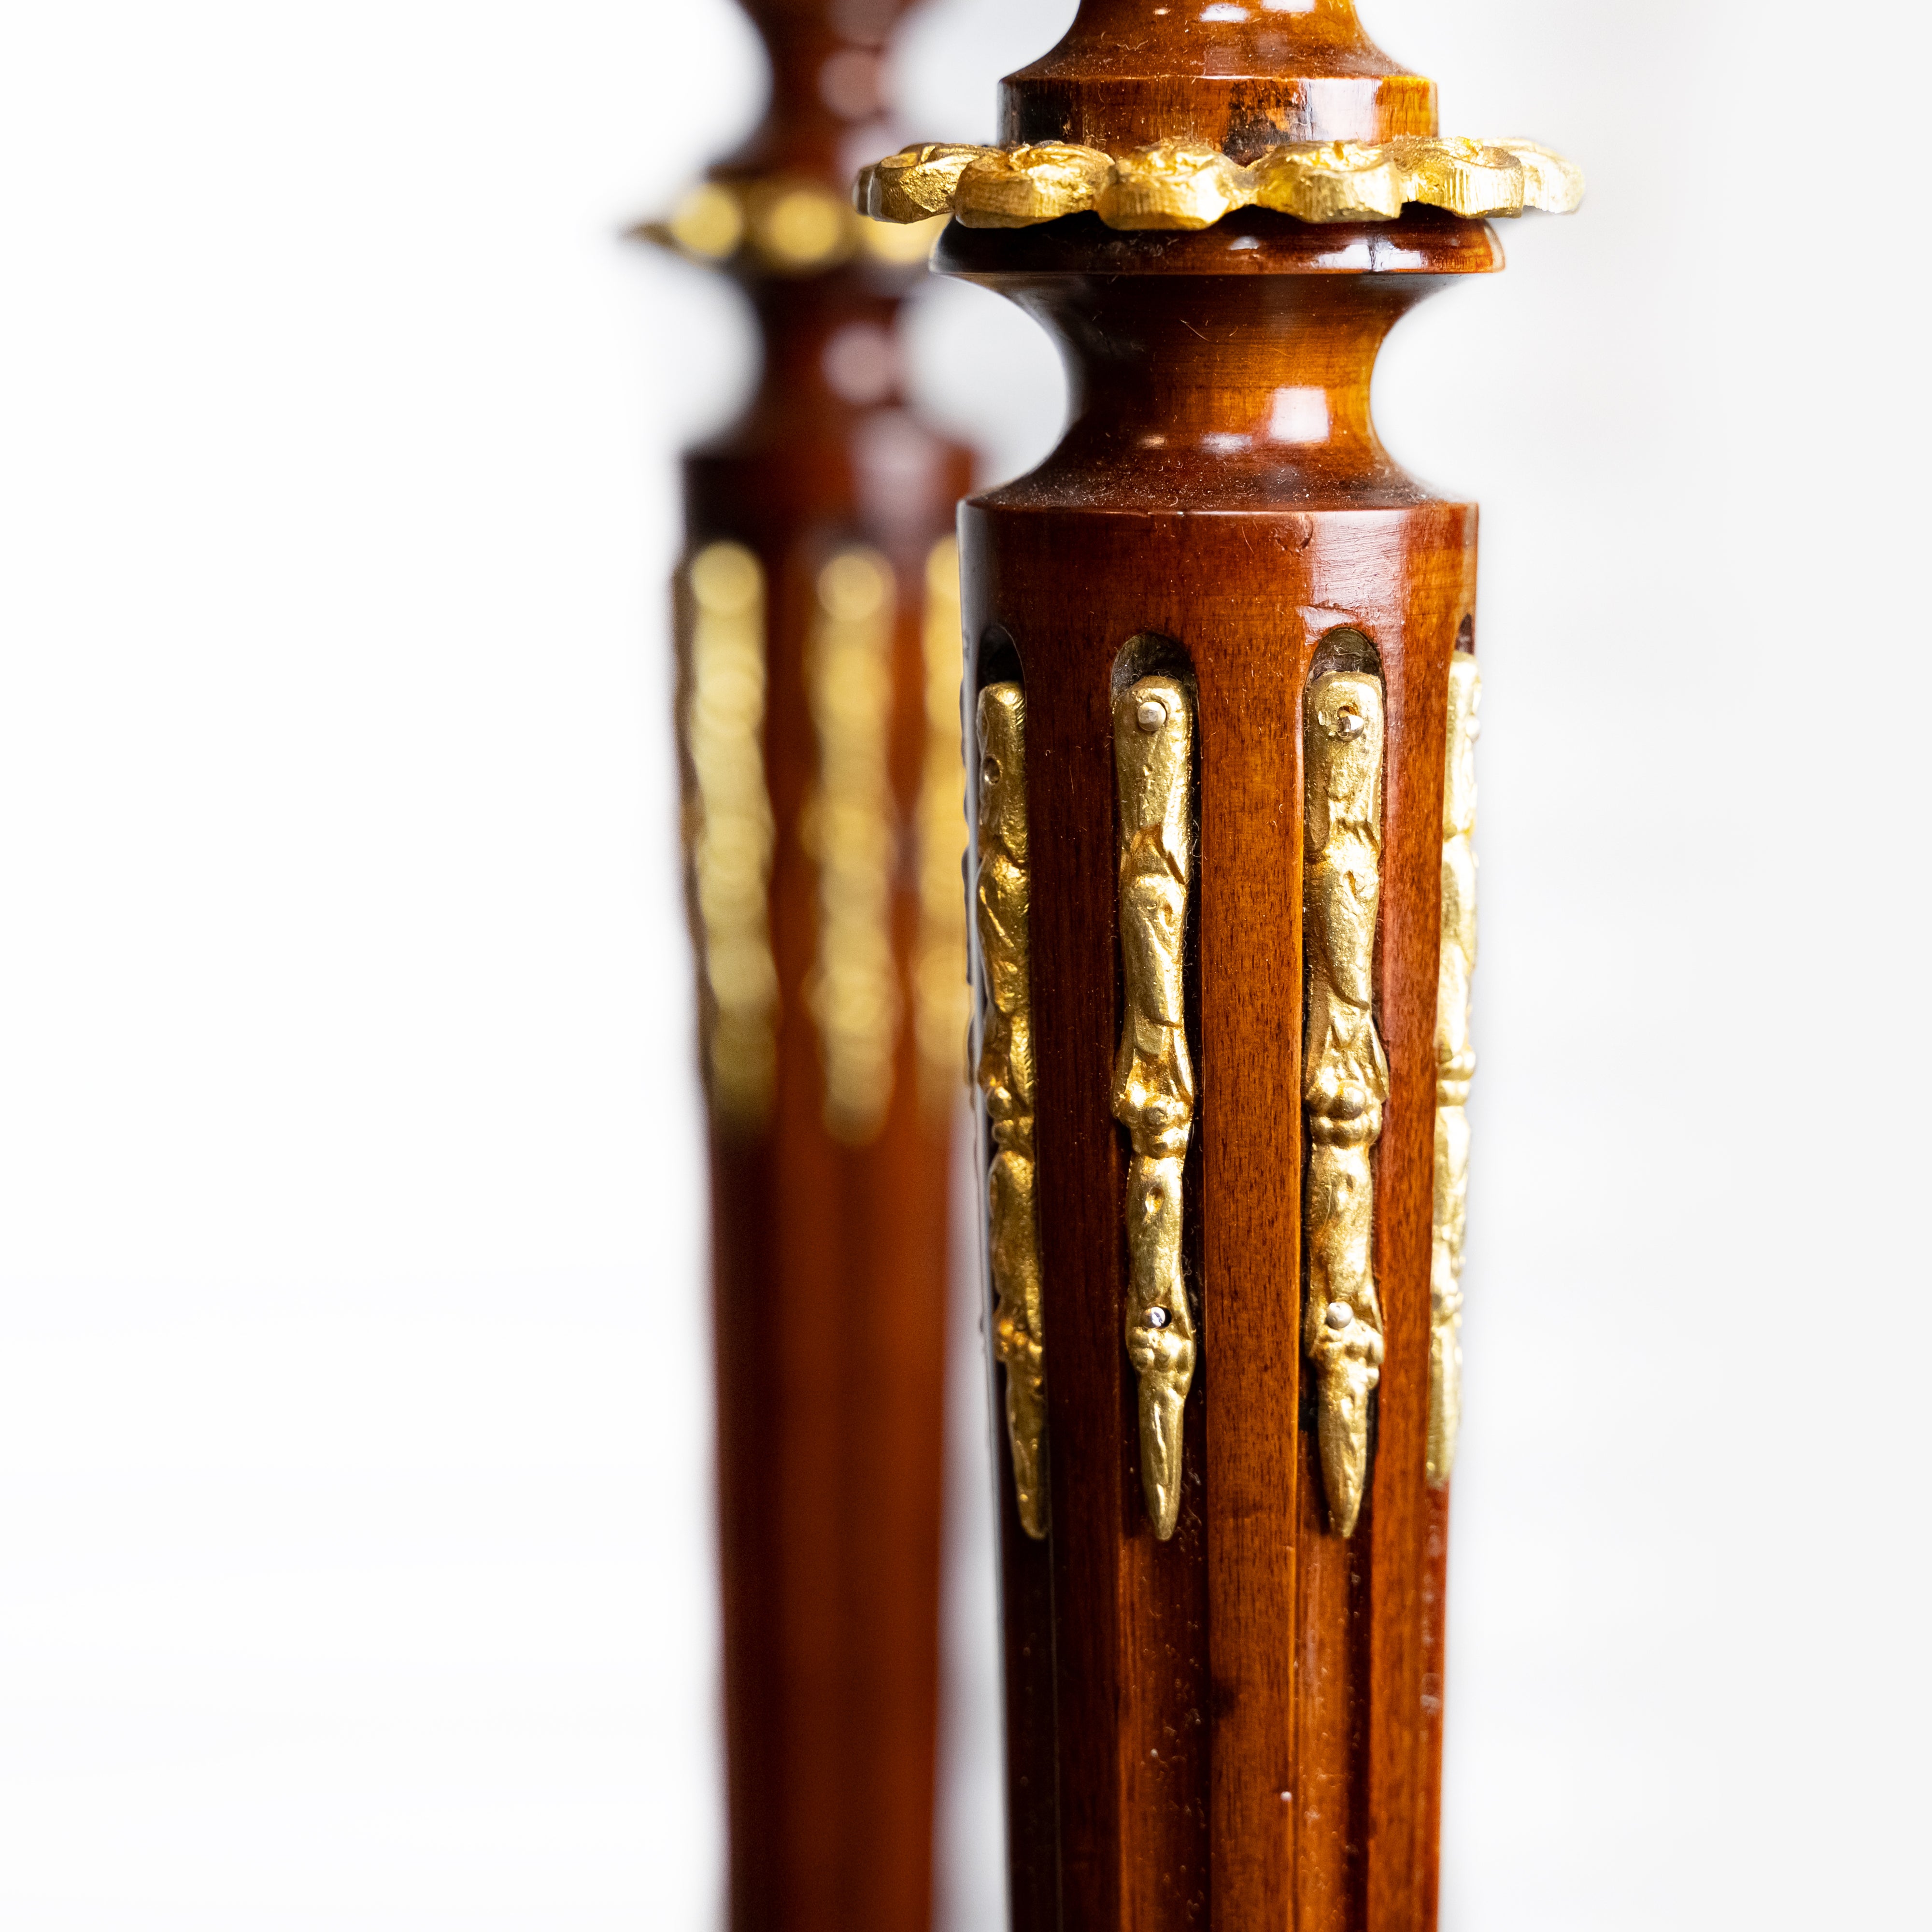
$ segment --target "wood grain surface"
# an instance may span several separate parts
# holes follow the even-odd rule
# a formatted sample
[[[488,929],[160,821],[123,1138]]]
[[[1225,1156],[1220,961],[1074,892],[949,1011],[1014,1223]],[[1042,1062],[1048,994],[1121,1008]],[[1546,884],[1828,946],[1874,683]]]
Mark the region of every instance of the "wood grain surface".
[[[1114,152],[1163,140],[1189,140],[1222,149],[1244,163],[1282,141],[1347,140],[1372,142],[1438,132],[1436,90],[1430,80],[1405,73],[1366,38],[1351,0],[1311,0],[1299,10],[1191,8],[1141,0],[1085,0],[1066,36],[1046,56],[1002,82],[1000,100],[1002,141],[1066,141]]]
[[[765,766],[776,826],[770,929],[779,982],[777,1090],[770,1130],[751,1138],[713,1130],[711,1154],[731,1927],[734,1932],[923,1932],[931,1917],[950,1120],[922,1103],[911,995],[919,903],[915,867],[896,868],[892,938],[905,1003],[885,1125],[868,1145],[843,1145],[826,1130],[820,1044],[807,998],[819,938],[818,875],[801,832],[820,758],[805,679],[818,572],[839,548],[861,544],[887,557],[898,587],[892,646],[891,783],[902,827],[910,827],[927,736],[922,626],[927,558],[970,479],[970,452],[934,434],[911,413],[896,379],[860,400],[829,376],[828,350],[856,329],[889,351],[911,273],[854,265],[787,278],[740,263],[736,271],[757,314],[764,357],[758,388],[740,420],[685,463],[688,552],[728,538],[758,554],[769,590]],[[747,0],[772,56],[775,89],[766,121],[716,177],[816,181],[844,192],[841,150],[850,131],[819,85],[828,59],[872,59],[898,5],[836,8],[824,0]]]
[[[967,454],[897,417],[890,478],[866,474],[864,429],[847,406],[805,392],[824,338],[854,317],[889,316],[892,300],[842,272],[760,300],[770,349],[764,390],[746,425],[686,464],[691,547],[728,537],[758,554],[771,588],[766,762],[776,830],[771,929],[780,986],[778,1096],[770,1132],[752,1142],[714,1134],[712,1200],[733,1927],[916,1929],[928,1922],[934,1745],[949,1165],[947,1123],[922,1108],[910,1008],[899,1036],[890,1114],[871,1145],[843,1147],[826,1132],[820,1046],[806,1000],[819,930],[817,874],[800,835],[818,755],[804,683],[805,648],[816,570],[842,542],[864,542],[890,559],[900,592],[893,643],[892,770],[895,793],[909,820],[926,735],[920,621],[926,553],[968,477]],[[894,896],[896,954],[910,987],[917,898],[909,876]]]
[[[1027,688],[1039,1180],[1046,1303],[1052,1529],[1044,1551],[1006,1528],[1005,1614],[1016,1931],[1415,1932],[1434,1923],[1447,1498],[1426,1485],[1435,1012],[1448,661],[1475,601],[1475,509],[1433,498],[1387,457],[1368,415],[1376,350],[1397,317],[1449,275],[1499,268],[1500,250],[1485,226],[1417,209],[1397,223],[1318,230],[1256,211],[1196,234],[1114,234],[1086,216],[1012,234],[949,230],[940,264],[1021,302],[1060,339],[1072,372],[1072,418],[1060,446],[1032,476],[969,501],[961,513],[965,626],[981,680],[1018,669]],[[1376,1266],[1387,1329],[1368,1498],[1352,1540],[1330,1531],[1301,1376],[1302,694],[1322,640],[1344,626],[1370,638],[1386,687],[1387,759],[1376,1019],[1390,1060],[1390,1094],[1376,1155]],[[1120,1018],[1110,689],[1157,658],[1196,688],[1197,824],[1188,1001],[1199,1108],[1185,1180],[1188,1286],[1200,1320],[1200,1364],[1186,1411],[1184,1509],[1172,1542],[1156,1543],[1140,1503],[1132,1375],[1123,1347],[1124,1136],[1108,1113]]]

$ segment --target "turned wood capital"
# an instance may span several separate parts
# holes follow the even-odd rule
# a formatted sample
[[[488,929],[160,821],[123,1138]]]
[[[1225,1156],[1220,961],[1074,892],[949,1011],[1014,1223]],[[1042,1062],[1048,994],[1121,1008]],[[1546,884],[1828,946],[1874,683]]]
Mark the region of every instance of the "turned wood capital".
[[[1015,232],[950,227],[934,258],[938,269],[992,289],[1027,310],[1054,337],[1070,374],[1070,421],[1060,443],[1042,466],[999,493],[1007,505],[1079,502],[1172,513],[1200,508],[1296,508],[1317,500],[1366,506],[1413,504],[1424,494],[1389,458],[1375,434],[1369,406],[1374,364],[1381,344],[1400,316],[1453,276],[1499,271],[1502,250],[1489,225],[1418,207],[1392,224],[1317,227],[1262,210],[1244,211],[1204,231],[1114,233],[1089,214]]]
[[[1400,71],[1363,36],[1348,0],[1262,0],[1261,7],[1213,0],[1198,10],[1142,0],[1088,0],[1065,39],[1041,61],[1001,83],[999,147],[926,142],[863,166],[854,183],[854,207],[874,219],[910,224],[950,212],[966,226],[1014,230],[1091,212],[1114,230],[1201,230],[1251,207],[1318,224],[1396,219],[1412,204],[1436,207],[1466,218],[1574,212],[1584,194],[1581,171],[1535,142],[1439,134],[1433,83]]]

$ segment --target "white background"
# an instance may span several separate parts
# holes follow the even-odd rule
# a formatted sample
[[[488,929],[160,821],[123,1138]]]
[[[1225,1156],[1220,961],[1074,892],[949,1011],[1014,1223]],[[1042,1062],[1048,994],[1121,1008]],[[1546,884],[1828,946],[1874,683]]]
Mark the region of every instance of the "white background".
[[[710,1927],[720,1894],[708,1394],[661,1366],[705,1359],[688,963],[674,873],[674,782],[662,587],[681,444],[722,419],[748,369],[749,334],[730,298],[616,240],[754,116],[760,87],[749,32],[722,0],[13,0],[0,22],[0,1924],[20,1931]],[[1585,211],[1509,226],[1508,276],[1458,289],[1403,326],[1384,360],[1378,414],[1418,474],[1484,503],[1484,863],[1466,1421],[1457,1482],[1445,1816],[1444,1932],[1922,1923],[1928,1280],[1922,9],[1893,0],[1824,20],[1795,0],[1365,0],[1372,31],[1442,86],[1446,126],[1532,134],[1582,160]],[[1022,466],[1051,441],[1060,381],[1042,340],[979,292],[939,289],[917,325],[933,406],[982,437],[993,470]],[[970,1510],[950,1595],[948,1924],[994,1932],[998,1824],[990,1809],[986,1633],[991,1618]],[[997,75],[1043,50],[1068,0],[940,0],[904,56],[908,120],[922,134],[989,134]]]

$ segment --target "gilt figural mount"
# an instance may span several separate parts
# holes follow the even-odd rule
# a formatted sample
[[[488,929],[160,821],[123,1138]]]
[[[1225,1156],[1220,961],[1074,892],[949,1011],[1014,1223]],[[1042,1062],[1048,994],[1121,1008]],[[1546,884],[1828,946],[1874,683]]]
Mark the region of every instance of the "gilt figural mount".
[[[1432,1188],[1433,1216],[1431,1269],[1431,1366],[1428,1468],[1431,1482],[1444,1485],[1453,1472],[1460,1416],[1462,1276],[1466,1217],[1470,1139],[1466,1106],[1476,1064],[1469,1034],[1471,984],[1477,952],[1477,878],[1473,838],[1477,808],[1474,751],[1478,730],[1481,676],[1473,654],[1459,650],[1450,665],[1442,832],[1440,965],[1436,1038],[1437,1080]]]
[[[1126,1312],[1126,1350],[1136,1374],[1141,1486],[1154,1536],[1164,1541],[1174,1534],[1180,1504],[1183,1413],[1196,1362],[1196,1329],[1182,1276],[1183,1171],[1195,1114],[1195,1082],[1186,1036],[1184,965],[1191,848],[1191,714],[1186,691],[1174,678],[1156,676],[1136,682],[1114,704],[1114,742],[1118,796],[1118,889],[1124,1017],[1112,1090],[1112,1113],[1129,1132],[1132,1151],[1125,1192],[1129,1274]]]
[[[1047,1533],[1043,1461],[1046,1420],[1044,1311],[1036,1215],[1024,751],[1024,694],[1016,683],[1000,682],[982,690],[977,706],[980,777],[976,920],[985,994],[977,1073],[993,1150],[987,1178],[988,1255],[996,1304],[993,1313],[993,1351],[1006,1373],[1006,1412],[1017,1509],[1026,1534],[1037,1540]]]
[[[1389,1067],[1375,1022],[1374,962],[1382,889],[1384,714],[1381,680],[1364,672],[1334,671],[1315,679],[1306,698],[1305,950],[1307,1000],[1304,1038],[1308,1162],[1304,1208],[1306,1280],[1303,1346],[1316,1371],[1318,1442],[1330,1521],[1343,1538],[1354,1531],[1368,1468],[1369,1399],[1379,1380],[1385,1352],[1382,1310],[1373,1274],[1374,1173],[1372,1160],[1389,1095]]]

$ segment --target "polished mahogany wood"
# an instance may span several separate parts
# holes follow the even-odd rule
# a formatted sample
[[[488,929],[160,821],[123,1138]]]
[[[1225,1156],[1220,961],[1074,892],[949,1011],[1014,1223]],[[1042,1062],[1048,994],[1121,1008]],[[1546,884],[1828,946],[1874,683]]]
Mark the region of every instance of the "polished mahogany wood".
[[[914,272],[856,260],[819,272],[782,274],[744,254],[733,266],[758,319],[764,366],[742,419],[685,461],[688,554],[720,539],[748,546],[764,566],[769,627],[764,760],[776,830],[770,916],[780,989],[776,1098],[768,1129],[751,1136],[713,1124],[711,1156],[731,1925],[734,1932],[921,1932],[929,1922],[938,1690],[944,1357],[951,1112],[922,1099],[911,993],[919,904],[909,837],[928,734],[922,633],[928,557],[971,478],[970,453],[934,433],[910,411],[897,373],[898,313]],[[892,898],[893,939],[905,1000],[889,1114],[875,1139],[848,1146],[827,1131],[820,1043],[808,999],[818,944],[818,878],[803,826],[820,760],[805,671],[818,572],[836,552],[856,544],[884,554],[898,585],[892,649],[891,784],[907,854]],[[880,47],[900,1],[747,0],[772,56],[773,100],[766,122],[712,178],[747,186],[813,182],[843,196],[854,129],[877,114]]]
[[[1197,233],[1113,233],[1088,215],[1018,232],[947,230],[938,264],[1022,302],[1055,334],[1072,377],[1071,422],[1040,470],[962,508],[964,609],[973,682],[1018,676],[1026,689],[1038,1178],[1045,1294],[1052,1527],[1046,1545],[1028,1545],[1003,1490],[1013,1917],[1016,1931],[1419,1932],[1434,1922],[1447,1498],[1425,1480],[1436,1001],[1448,665],[1474,624],[1476,512],[1408,478],[1377,441],[1368,407],[1376,350],[1400,316],[1450,276],[1499,268],[1500,248],[1484,225],[1415,208],[1394,223],[1317,227],[1252,210]],[[1301,1364],[1303,696],[1325,641],[1346,629],[1371,641],[1386,692],[1387,741],[1377,1013],[1391,1087],[1376,1154],[1376,1269],[1387,1334],[1368,1495],[1352,1539],[1329,1528]],[[1126,1139],[1109,1114],[1121,1013],[1112,698],[1123,680],[1158,670],[1191,678],[1196,694],[1197,832],[1188,956],[1190,1028],[1199,1102],[1184,1184],[1186,1284],[1199,1317],[1200,1360],[1185,1413],[1185,1491],[1178,1534],[1157,1543],[1142,1506],[1133,1374],[1122,1343]]]
[[[1430,80],[1405,73],[1366,38],[1350,0],[1312,0],[1306,10],[1288,13],[1253,7],[1226,10],[1156,3],[1156,0],[1085,0],[1071,29],[1052,52],[1000,85],[1001,140],[1011,142],[1066,141],[1114,152],[1160,140],[1192,140],[1221,148],[1245,163],[1282,141],[1347,140],[1372,142],[1437,132],[1437,92]]]

